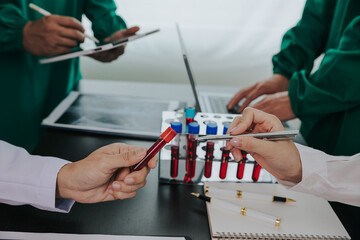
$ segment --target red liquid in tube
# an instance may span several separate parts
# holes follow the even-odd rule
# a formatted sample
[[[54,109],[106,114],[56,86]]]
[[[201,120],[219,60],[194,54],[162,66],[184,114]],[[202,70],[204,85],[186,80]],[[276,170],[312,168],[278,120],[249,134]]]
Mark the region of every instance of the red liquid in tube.
[[[186,118],[186,126],[187,126],[192,122],[194,122],[194,119],[192,118]]]
[[[187,136],[186,160],[186,169],[187,173],[184,180],[186,182],[190,182],[195,175],[196,160],[197,156],[196,154],[197,148],[197,141],[195,140],[199,133],[200,127],[200,126],[197,122],[193,122],[189,124],[188,129],[189,134]]]
[[[221,164],[220,168],[220,172],[219,176],[221,179],[225,179],[226,178],[228,163],[230,156],[229,157],[230,151],[231,150],[229,150],[224,147],[222,153]]]
[[[179,157],[179,146],[171,146],[171,177],[176,178],[178,175]]]
[[[243,178],[245,165],[247,158],[247,152],[241,150],[242,158],[239,162],[238,164],[237,173],[237,177],[238,179],[242,179]]]
[[[187,174],[190,179],[190,180],[195,176],[196,160],[196,159],[197,141],[194,139],[190,139],[189,142],[188,160],[188,174]]]
[[[244,174],[244,170],[246,161],[246,159],[242,159],[238,164],[237,173],[237,177],[238,179],[242,179]]]
[[[261,167],[255,160],[252,176],[252,178],[254,182],[257,182],[259,178]]]
[[[214,144],[216,144],[212,141],[208,141],[206,147],[205,164],[205,172],[204,174],[206,178],[210,178],[211,177],[212,167],[212,162],[214,157],[213,152],[214,154]]]

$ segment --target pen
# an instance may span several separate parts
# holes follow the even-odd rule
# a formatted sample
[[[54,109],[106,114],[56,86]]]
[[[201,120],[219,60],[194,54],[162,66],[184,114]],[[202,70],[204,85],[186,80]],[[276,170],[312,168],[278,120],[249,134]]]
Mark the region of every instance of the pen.
[[[208,195],[209,193],[224,196],[235,197],[239,199],[254,199],[267,201],[280,202],[294,202],[296,201],[290,198],[289,198],[266,194],[260,193],[255,193],[247,192],[240,190],[225,189],[221,189],[216,187],[207,187],[209,186],[205,187],[205,194]]]
[[[31,4],[30,2],[29,7],[32,9],[36,11],[44,16],[48,16],[52,14],[51,13],[42,8],[41,8],[38,6],[32,3]],[[94,37],[90,36],[91,35],[84,34],[85,37],[92,40],[96,43],[99,43],[99,40]]]
[[[272,132],[262,133],[252,133],[248,134],[230,135],[206,135],[201,137],[197,137],[196,140],[198,141],[215,140],[213,141],[220,140],[229,140],[235,137],[242,136],[246,136],[258,138],[265,140],[274,141],[289,140],[293,140],[298,133],[300,131],[296,130],[291,130],[287,131]]]
[[[215,198],[216,197],[211,197],[199,194],[200,193],[190,193],[194,196],[204,201],[209,202],[212,206],[214,203],[214,205],[233,211],[237,212],[244,216],[250,216],[267,222],[275,225],[276,227],[280,226],[281,219],[262,212],[244,207],[239,206],[229,202]]]

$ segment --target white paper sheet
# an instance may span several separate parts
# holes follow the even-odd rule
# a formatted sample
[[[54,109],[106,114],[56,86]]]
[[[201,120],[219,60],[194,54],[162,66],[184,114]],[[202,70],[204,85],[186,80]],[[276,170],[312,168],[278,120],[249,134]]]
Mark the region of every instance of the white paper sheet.
[[[141,236],[119,235],[108,235],[86,234],[69,234],[47,233],[38,233],[18,232],[14,232],[0,231],[0,239],[6,239],[8,240],[12,239],[21,240],[50,240],[48,239],[55,240],[185,240],[185,237],[179,237],[157,236]]]

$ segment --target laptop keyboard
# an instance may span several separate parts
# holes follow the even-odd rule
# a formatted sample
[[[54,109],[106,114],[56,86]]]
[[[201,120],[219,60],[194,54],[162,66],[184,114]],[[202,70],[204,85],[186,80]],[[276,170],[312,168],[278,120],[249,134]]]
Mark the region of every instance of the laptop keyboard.
[[[230,99],[231,98],[226,97],[216,96],[212,96],[208,98],[210,105],[214,113],[228,113],[228,111],[226,107],[227,104]]]
[[[211,112],[216,113],[229,113],[236,114],[236,112],[229,112],[226,106],[228,102],[230,99],[229,97],[217,96],[208,96],[207,99],[213,111]],[[292,129],[290,125],[285,121],[282,122],[282,123],[285,129]]]

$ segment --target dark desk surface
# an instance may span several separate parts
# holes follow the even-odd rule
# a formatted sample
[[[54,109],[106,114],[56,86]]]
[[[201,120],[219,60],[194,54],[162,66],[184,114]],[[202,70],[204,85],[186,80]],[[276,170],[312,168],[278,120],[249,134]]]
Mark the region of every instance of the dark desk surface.
[[[201,201],[192,197],[189,193],[193,191],[202,192],[202,186],[158,184],[158,172],[156,168],[149,174],[146,186],[138,191],[136,197],[132,199],[95,204],[82,204],[76,203],[69,214],[57,213],[42,211],[30,206],[11,206],[0,203],[0,230],[5,231],[42,232],[89,234],[138,235],[183,236],[187,236],[194,240],[210,240],[210,235],[205,204]],[[99,147],[116,142],[121,142],[129,144],[150,147],[153,142],[127,139],[115,137],[58,130],[47,130],[35,153],[40,155],[60,157],[72,161],[76,161],[84,158]],[[359,217],[360,209],[339,203],[330,203],[352,238],[353,239],[360,239]]]
[[[156,168],[149,174],[146,186],[138,191],[136,198],[96,204],[82,204],[76,203],[69,214],[57,213],[42,211],[30,206],[10,206],[0,203],[0,230],[7,231],[44,232],[69,233],[131,235],[189,236],[193,240],[210,240],[210,235],[205,204],[201,201],[192,197],[189,193],[193,191],[202,191],[202,186],[190,186],[158,184],[158,172]],[[84,158],[93,151],[102,146],[115,142],[122,142],[133,145],[139,145],[148,147],[153,143],[148,141],[127,140],[115,137],[96,135],[57,130],[47,130],[35,153],[41,155],[54,156],[74,161]]]

